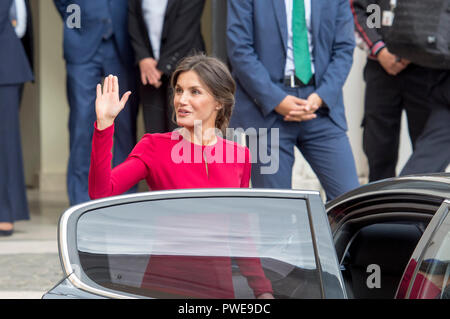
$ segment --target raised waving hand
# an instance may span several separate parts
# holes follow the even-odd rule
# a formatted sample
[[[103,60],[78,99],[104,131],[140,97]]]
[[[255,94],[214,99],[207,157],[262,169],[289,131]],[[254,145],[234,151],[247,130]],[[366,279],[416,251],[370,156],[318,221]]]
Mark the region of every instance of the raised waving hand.
[[[110,75],[104,79],[103,90],[101,84],[97,85],[96,109],[97,123],[97,128],[101,130],[105,129],[113,124],[115,119],[120,112],[125,106],[131,93],[132,92],[128,91],[119,100],[119,87],[118,80],[117,76]]]

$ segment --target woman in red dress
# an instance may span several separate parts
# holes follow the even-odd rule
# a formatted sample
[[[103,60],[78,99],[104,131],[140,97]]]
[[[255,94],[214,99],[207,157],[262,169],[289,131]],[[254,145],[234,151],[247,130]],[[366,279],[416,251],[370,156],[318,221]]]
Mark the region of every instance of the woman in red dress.
[[[111,75],[104,80],[103,90],[99,83],[97,89],[96,112],[97,118],[94,131],[89,178],[89,196],[93,199],[122,194],[142,179],[146,180],[151,190],[160,190],[198,188],[248,188],[251,168],[250,155],[248,148],[222,138],[217,132],[224,133],[229,122],[234,104],[235,83],[226,66],[217,59],[203,55],[196,55],[183,59],[172,76],[173,102],[177,125],[182,128],[177,131],[159,134],[145,134],[124,162],[111,170],[111,149],[113,144],[114,120],[125,105],[131,93],[127,92],[119,99],[118,78]],[[231,270],[231,259],[222,257],[152,256],[141,286],[166,291],[180,290],[185,294],[200,297],[234,298]],[[272,290],[271,283],[264,275],[259,258],[236,258],[237,263],[257,298],[272,298]],[[168,282],[181,282],[186,276],[186,268],[190,270],[195,285],[204,282],[211,288],[196,294],[191,288],[169,287]],[[226,273],[210,273],[203,271],[206,264],[221,264],[220,270],[227,269]],[[170,278],[164,282],[163,275]]]

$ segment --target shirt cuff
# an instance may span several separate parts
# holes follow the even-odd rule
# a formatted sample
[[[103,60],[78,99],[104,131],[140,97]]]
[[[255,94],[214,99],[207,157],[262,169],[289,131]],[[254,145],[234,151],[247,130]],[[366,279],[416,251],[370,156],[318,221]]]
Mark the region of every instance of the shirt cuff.
[[[373,45],[371,49],[371,56],[376,57],[381,50],[386,47],[385,43],[384,42],[380,40]]]

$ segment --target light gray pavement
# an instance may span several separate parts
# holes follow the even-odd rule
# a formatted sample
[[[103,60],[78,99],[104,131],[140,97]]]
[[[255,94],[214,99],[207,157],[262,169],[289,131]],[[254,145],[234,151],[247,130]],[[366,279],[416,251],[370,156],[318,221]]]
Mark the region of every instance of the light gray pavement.
[[[44,194],[34,190],[27,191],[31,220],[15,222],[15,233],[9,237],[0,237],[0,299],[32,299],[41,298],[43,294],[51,288],[62,279],[62,272],[59,260],[57,242],[57,226],[60,215],[69,207],[66,193],[54,193]]]

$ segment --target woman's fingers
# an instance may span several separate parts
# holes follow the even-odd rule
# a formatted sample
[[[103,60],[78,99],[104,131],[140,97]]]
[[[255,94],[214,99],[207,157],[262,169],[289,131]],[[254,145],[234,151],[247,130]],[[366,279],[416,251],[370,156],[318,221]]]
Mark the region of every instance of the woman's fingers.
[[[97,85],[96,90],[97,98],[100,98],[102,95],[102,88],[100,83],[98,84]]]
[[[118,94],[119,90],[118,76],[117,78],[117,76],[113,76],[112,79],[113,84],[112,87],[112,92],[116,93],[117,92]]]
[[[127,102],[129,98],[130,94],[131,96],[131,91],[127,91],[122,97],[122,99],[120,101],[121,108],[123,108]]]
[[[108,78],[109,82],[108,83],[108,93],[112,93],[113,92],[114,84],[114,77],[111,75],[109,75]]]
[[[103,85],[103,93],[104,95],[108,93],[108,84],[109,82],[108,77],[105,77]]]
[[[116,76],[110,75],[106,77],[105,78],[103,84],[103,91],[102,89],[102,85],[100,84],[97,85],[97,98],[102,97],[100,96],[105,95],[111,93],[119,94],[119,86],[118,77]]]

